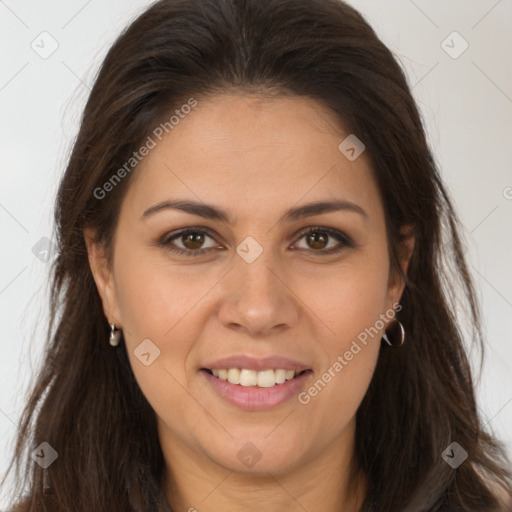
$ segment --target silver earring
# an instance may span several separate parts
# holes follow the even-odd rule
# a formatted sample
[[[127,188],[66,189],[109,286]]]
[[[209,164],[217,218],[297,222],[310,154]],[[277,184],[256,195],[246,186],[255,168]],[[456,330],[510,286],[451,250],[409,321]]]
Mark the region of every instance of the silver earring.
[[[388,345],[395,348],[400,347],[404,344],[405,335],[405,331],[403,326],[400,321],[395,318],[388,327],[385,331],[382,338],[388,343]]]
[[[119,343],[121,335],[121,330],[116,330],[115,328],[115,324],[113,323],[109,326],[111,326],[111,330],[110,335],[109,342],[111,346],[117,346]]]

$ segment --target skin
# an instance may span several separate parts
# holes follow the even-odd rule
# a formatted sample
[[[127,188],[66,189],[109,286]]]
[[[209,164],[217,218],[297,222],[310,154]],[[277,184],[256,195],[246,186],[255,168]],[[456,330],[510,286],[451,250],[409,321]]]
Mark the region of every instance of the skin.
[[[248,412],[229,404],[216,394],[198,371],[207,362],[235,354],[255,356],[280,355],[308,363],[313,370],[305,389],[312,384],[349,348],[356,337],[400,301],[405,284],[390,274],[383,205],[366,154],[350,162],[337,148],[347,134],[328,110],[313,100],[295,97],[268,98],[228,94],[204,99],[146,156],[134,174],[121,208],[114,239],[112,266],[108,265],[101,248],[92,242],[92,230],[85,231],[89,260],[108,321],[121,328],[136,380],[156,413],[161,444],[167,467],[164,491],[173,510],[248,511],[359,510],[366,491],[364,475],[352,482],[355,414],[368,388],[377,360],[384,328],[305,406],[294,398],[273,409]],[[141,220],[142,212],[160,202],[178,198],[204,202],[228,211],[236,222],[229,224],[166,208]],[[324,213],[292,222],[279,222],[286,209],[314,201],[335,198],[349,200],[364,209],[368,218],[348,210]],[[195,247],[210,249],[206,255],[192,257],[176,254],[156,242],[160,237],[185,227],[209,227],[214,238],[205,235],[203,246],[179,236],[173,246],[193,251]],[[356,244],[332,255],[322,255],[320,250],[340,245],[332,236],[321,245],[302,233],[312,226],[329,227],[347,234]],[[249,265],[235,250],[250,235],[264,248],[260,256]],[[148,337],[161,351],[149,367],[142,364],[133,352]],[[261,454],[261,459],[249,469],[236,455],[250,441]],[[411,236],[402,247],[402,267],[405,273],[415,243]]]

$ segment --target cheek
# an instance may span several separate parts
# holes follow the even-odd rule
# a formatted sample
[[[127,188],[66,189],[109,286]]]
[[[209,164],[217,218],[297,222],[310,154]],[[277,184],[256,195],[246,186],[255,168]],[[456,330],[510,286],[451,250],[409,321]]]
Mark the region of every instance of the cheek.
[[[201,415],[190,404],[190,394],[185,390],[189,387],[187,368],[188,356],[193,347],[193,340],[199,339],[203,327],[197,314],[200,309],[198,302],[214,283],[209,284],[203,279],[187,279],[187,273],[162,263],[162,257],[158,261],[142,251],[135,250],[121,260],[116,267],[116,290],[122,318],[124,338],[130,363],[136,380],[142,392],[159,417],[166,418],[166,422],[173,425],[174,430],[181,431],[183,436],[187,435],[186,427],[177,417],[187,417],[190,423],[195,421],[194,417]],[[138,356],[148,351],[150,364],[146,365]],[[143,346],[147,347],[143,353],[139,348]],[[173,411],[172,417],[168,412]]]
[[[117,296],[123,318],[123,323],[130,332],[134,341],[138,338],[153,337],[159,340],[173,338],[173,332],[177,330],[182,322],[187,322],[186,317],[214,283],[209,283],[207,274],[198,279],[197,271],[194,278],[187,268],[165,263],[165,258],[149,255],[147,250],[139,250],[135,249],[119,263],[116,269],[116,282]]]
[[[329,327],[332,335],[327,338],[329,351],[341,350],[367,328],[374,326],[380,315],[386,311],[388,295],[388,275],[389,269],[388,260],[379,256],[380,253],[375,246],[374,250],[366,250],[352,256],[336,268],[331,270],[324,276],[318,275],[313,287],[310,282],[305,285],[302,295],[315,314]]]
[[[338,268],[335,274],[316,281],[316,286],[303,291],[302,295],[321,323],[316,339],[323,350],[321,370],[307,390],[302,402],[313,410],[328,408],[342,412],[338,417],[339,421],[348,421],[356,411],[365,394],[372,377],[379,354],[384,324],[380,316],[387,311],[388,261],[375,255],[379,252],[366,253],[359,258],[351,260],[351,264]],[[321,413],[313,416],[322,417]]]
[[[193,347],[193,341],[199,339],[203,328],[198,312],[201,311],[201,299],[214,284],[215,280],[205,276],[200,279],[192,279],[189,271],[181,271],[186,267],[173,267],[162,262],[163,258],[158,258],[148,255],[148,251],[136,248],[118,261],[116,267],[116,288],[125,342],[133,371],[139,385],[150,402],[154,406],[164,396],[175,400],[183,386],[187,386],[187,371],[188,356]],[[147,347],[150,354],[149,360],[153,362],[146,366],[138,357],[141,353],[141,347]],[[122,254],[123,242],[119,240],[119,254]]]
[[[375,326],[382,311],[382,299],[374,298],[371,304],[357,296],[353,299],[351,294],[346,295],[339,293],[337,304],[332,304],[331,317],[324,316],[332,332],[319,338],[317,350],[322,347],[322,366],[314,376],[309,385],[298,398],[307,416],[307,421],[313,431],[323,431],[326,437],[335,436],[352,420],[366,393],[374,373],[380,350],[382,334]]]

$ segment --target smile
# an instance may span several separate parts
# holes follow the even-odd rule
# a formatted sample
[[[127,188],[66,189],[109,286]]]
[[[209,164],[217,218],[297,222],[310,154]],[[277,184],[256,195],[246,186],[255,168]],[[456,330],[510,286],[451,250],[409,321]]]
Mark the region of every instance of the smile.
[[[269,369],[261,371],[257,371],[249,369],[228,368],[226,369],[204,369],[212,375],[224,381],[227,381],[232,384],[248,387],[255,386],[262,388],[268,388],[285,383],[286,381],[291,380],[305,373],[308,369],[301,372],[295,372],[294,370],[278,369]]]

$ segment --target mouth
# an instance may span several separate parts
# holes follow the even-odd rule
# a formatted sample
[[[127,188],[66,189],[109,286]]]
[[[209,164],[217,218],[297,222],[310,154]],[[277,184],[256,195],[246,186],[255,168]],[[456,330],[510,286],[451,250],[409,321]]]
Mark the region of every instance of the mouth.
[[[310,369],[299,371],[283,369],[268,369],[260,371],[242,368],[231,368],[217,369],[201,368],[201,371],[207,373],[218,380],[225,381],[235,386],[259,388],[271,388],[282,385],[289,381],[293,381],[313,371]]]
[[[266,369],[258,371],[244,368],[201,368],[198,373],[203,377],[215,394],[228,403],[240,409],[253,412],[260,411],[268,411],[290,402],[305,388],[314,370],[297,368],[296,370],[284,369]]]

